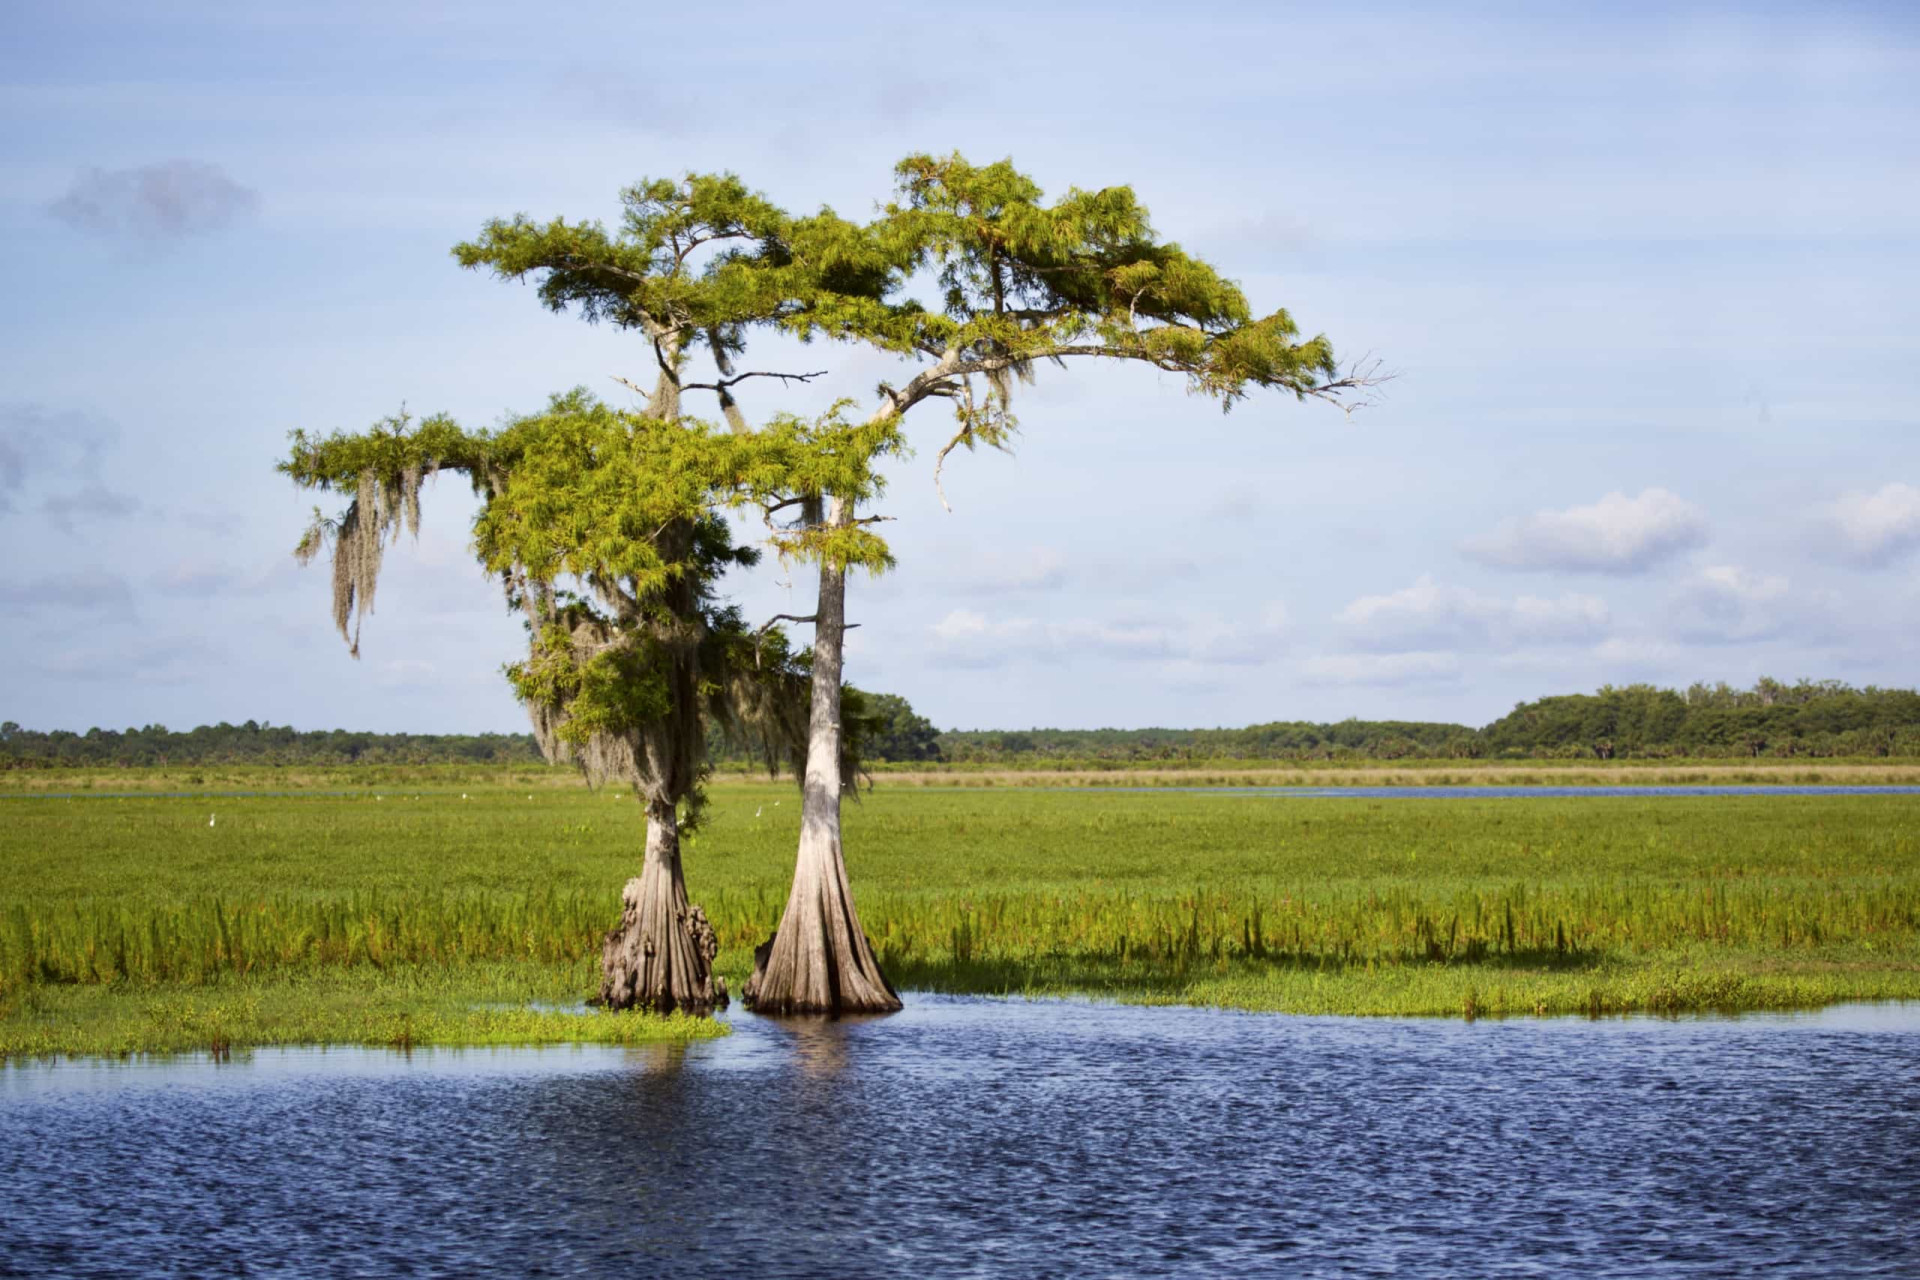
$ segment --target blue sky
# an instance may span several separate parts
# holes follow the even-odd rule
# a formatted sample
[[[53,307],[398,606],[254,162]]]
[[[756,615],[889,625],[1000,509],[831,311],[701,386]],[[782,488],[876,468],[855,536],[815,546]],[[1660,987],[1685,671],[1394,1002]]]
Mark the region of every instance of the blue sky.
[[[360,427],[405,405],[485,425],[575,384],[621,399],[613,374],[646,377],[635,339],[541,311],[528,289],[457,269],[446,250],[495,215],[614,217],[619,188],[643,176],[729,168],[788,207],[864,214],[886,197],[893,161],[920,150],[1012,159],[1049,189],[1132,184],[1161,229],[1353,356],[1373,352],[1398,374],[1383,402],[1348,420],[1325,406],[1256,400],[1225,416],[1163,374],[1119,368],[1050,370],[1023,396],[1016,454],[963,456],[947,468],[948,514],[930,482],[943,416],[923,409],[884,503],[900,570],[853,586],[850,679],[904,695],[942,727],[1210,725],[1359,715],[1487,721],[1522,699],[1616,682],[1811,676],[1912,686],[1920,572],[1920,23],[1896,6],[976,6],[948,8],[732,6],[724,17],[639,6],[90,4],[11,4],[0,16],[0,216],[8,280],[0,322],[0,716],[43,728],[234,720],[416,731],[516,729],[524,722],[499,673],[521,632],[464,550],[472,500],[457,479],[430,489],[421,541],[395,549],[357,663],[328,627],[326,577],[289,557],[311,501],[271,471],[291,428]],[[822,347],[803,357],[831,377],[745,403],[751,415],[870,394],[887,361]],[[732,585],[750,613],[807,612],[810,582],[771,563]]]

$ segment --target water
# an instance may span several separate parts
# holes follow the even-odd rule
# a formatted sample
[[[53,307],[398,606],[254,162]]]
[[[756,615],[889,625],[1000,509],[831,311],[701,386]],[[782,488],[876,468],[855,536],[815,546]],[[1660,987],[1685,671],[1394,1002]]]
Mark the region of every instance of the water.
[[[914,995],[905,1013],[874,1021],[776,1023],[736,1014],[733,1038],[681,1048],[421,1051],[265,1051],[231,1062],[29,1064],[0,1070],[0,1274],[46,1275],[746,1275],[1848,1276],[1920,1275],[1920,1006],[1859,1007],[1800,1017],[1670,1021],[1368,1021]]]

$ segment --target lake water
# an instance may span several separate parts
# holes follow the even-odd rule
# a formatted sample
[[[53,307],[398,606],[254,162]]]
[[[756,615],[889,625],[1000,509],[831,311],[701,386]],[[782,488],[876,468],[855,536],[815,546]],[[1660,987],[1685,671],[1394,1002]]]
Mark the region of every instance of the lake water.
[[[1371,1021],[912,995],[905,1013],[879,1020],[774,1022],[736,1013],[732,1038],[674,1050],[264,1051],[230,1062],[24,1064],[0,1071],[0,1273],[19,1275],[819,1275],[1786,1276],[1920,1275],[1920,1006],[1858,1006],[1807,1016],[1677,1020]]]

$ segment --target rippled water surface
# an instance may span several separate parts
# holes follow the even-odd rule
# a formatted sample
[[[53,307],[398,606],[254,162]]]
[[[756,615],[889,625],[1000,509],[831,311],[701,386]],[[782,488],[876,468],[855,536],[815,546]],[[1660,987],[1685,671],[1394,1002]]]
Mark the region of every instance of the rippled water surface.
[[[29,1064],[0,1071],[0,1273],[42,1275],[1253,1275],[1920,1275],[1920,1007],[1859,1007],[1803,1017],[1670,1021],[1371,1021],[916,996],[904,1014],[874,1021],[775,1023],[736,1014],[730,1039],[671,1050],[270,1051],[232,1062]]]

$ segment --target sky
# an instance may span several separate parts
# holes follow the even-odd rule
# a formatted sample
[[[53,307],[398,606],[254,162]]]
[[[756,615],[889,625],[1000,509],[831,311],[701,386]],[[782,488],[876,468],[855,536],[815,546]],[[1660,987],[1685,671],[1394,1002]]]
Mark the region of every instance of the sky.
[[[942,728],[1209,726],[1354,717],[1489,722],[1521,700],[1619,683],[1814,678],[1912,687],[1920,616],[1920,16],[1903,6],[997,5],[700,6],[26,2],[0,8],[0,255],[0,717],[42,729],[242,722],[414,732],[519,731],[525,722],[500,672],[525,638],[467,549],[474,499],[457,476],[429,486],[421,535],[392,549],[357,661],[329,625],[329,576],[290,557],[315,501],[273,470],[291,430],[359,429],[404,407],[485,427],[574,385],[626,404],[617,376],[651,381],[636,337],[541,309],[530,287],[459,269],[447,251],[496,216],[617,219],[619,189],[645,177],[729,170],[789,209],[869,216],[890,194],[893,163],[916,151],[1011,159],[1049,192],[1130,184],[1161,231],[1241,283],[1257,312],[1283,306],[1348,359],[1377,358],[1394,377],[1360,413],[1267,396],[1223,414],[1166,373],[1121,367],[1049,369],[1020,394],[1014,452],[957,455],[936,495],[932,464],[951,419],[920,408],[879,510],[899,568],[850,585],[848,679],[905,697]],[[804,389],[752,384],[748,415],[811,411],[897,375],[882,356],[823,345],[769,354],[828,371]],[[726,585],[750,616],[811,612],[811,574],[770,560]]]

